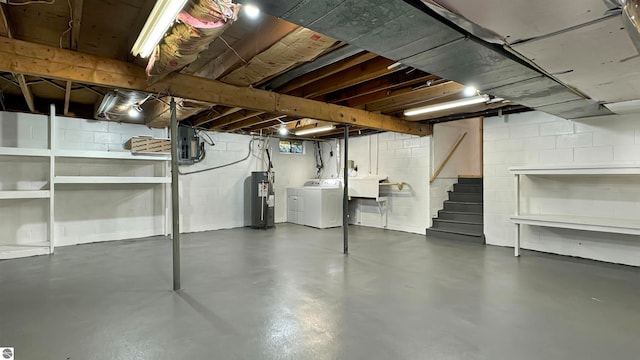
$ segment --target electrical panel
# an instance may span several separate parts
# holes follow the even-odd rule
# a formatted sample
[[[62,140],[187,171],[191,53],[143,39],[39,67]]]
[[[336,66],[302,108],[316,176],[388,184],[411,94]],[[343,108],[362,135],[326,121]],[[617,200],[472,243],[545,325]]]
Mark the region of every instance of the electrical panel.
[[[192,165],[201,161],[204,157],[205,152],[204,148],[204,144],[197,135],[195,128],[186,126],[178,126],[178,163],[184,165]]]

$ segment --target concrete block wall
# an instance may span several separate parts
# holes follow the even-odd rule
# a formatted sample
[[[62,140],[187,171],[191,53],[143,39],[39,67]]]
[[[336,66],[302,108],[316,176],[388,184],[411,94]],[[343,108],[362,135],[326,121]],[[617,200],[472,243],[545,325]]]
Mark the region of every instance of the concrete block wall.
[[[386,227],[390,229],[415,233],[423,234],[430,223],[429,204],[430,146],[431,137],[419,137],[394,133],[383,133],[375,135],[362,137],[351,138],[349,142],[349,159],[354,160],[358,168],[358,175],[374,174],[388,176],[390,182],[403,182],[407,184],[401,192],[395,187],[389,187],[385,194],[389,198],[386,210],[381,208],[374,200],[359,199],[351,202],[351,221],[356,224],[373,227]],[[380,212],[387,211],[388,219]]]
[[[208,132],[216,146],[207,146],[207,157],[202,163],[192,166],[181,167],[184,173],[224,165],[245,158],[250,151],[249,158],[237,164],[193,175],[182,176],[180,180],[182,232],[194,232],[241,227],[245,225],[244,212],[244,183],[253,171],[265,171],[267,158],[262,151],[263,143],[257,140],[252,143],[250,148],[251,137],[243,135]],[[304,181],[315,177],[315,162],[312,142],[304,142],[305,154],[280,154],[278,148],[278,139],[271,139],[267,144],[271,153],[274,167],[276,205],[275,222],[286,222],[286,188],[302,186]]]
[[[571,121],[539,112],[528,113],[488,118],[484,122],[484,219],[487,244],[513,247],[514,237],[514,226],[509,218],[515,211],[513,176],[507,171],[512,166],[579,164],[640,164],[640,122],[632,115],[591,118]],[[640,189],[638,176],[554,176],[524,176],[522,182],[521,213],[569,215],[607,218],[622,218],[640,221]],[[538,227],[522,226],[522,248],[632,265],[640,266],[640,237],[627,235]]]

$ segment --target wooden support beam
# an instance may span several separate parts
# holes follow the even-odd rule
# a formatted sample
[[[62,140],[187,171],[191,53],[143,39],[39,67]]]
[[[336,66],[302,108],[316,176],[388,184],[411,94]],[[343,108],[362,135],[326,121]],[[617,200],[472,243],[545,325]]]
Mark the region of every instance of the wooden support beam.
[[[64,107],[64,111],[63,113],[65,116],[68,115],[69,111],[70,98],[72,87],[72,83],[71,81],[67,81],[66,83],[65,94]]]
[[[80,34],[82,14],[83,12],[83,0],[72,0],[72,13],[71,26],[72,26],[70,38],[70,49],[74,51],[78,51],[78,43]]]
[[[30,89],[27,84],[26,81],[25,76],[22,74],[16,74],[16,77],[24,98],[27,105],[30,111],[30,112],[34,113],[35,111],[35,106],[33,96]]]
[[[311,118],[338,123],[350,124],[382,130],[423,136],[430,135],[429,128],[426,124],[415,123],[376,113],[350,108],[248,87],[239,87],[208,79],[201,78],[179,73],[173,73],[164,79],[153,84],[148,84],[144,69],[134,64],[26,42],[12,39],[0,38],[0,72],[4,71],[115,88],[129,89],[153,93],[166,93],[182,98],[271,113],[279,113],[298,118]]]

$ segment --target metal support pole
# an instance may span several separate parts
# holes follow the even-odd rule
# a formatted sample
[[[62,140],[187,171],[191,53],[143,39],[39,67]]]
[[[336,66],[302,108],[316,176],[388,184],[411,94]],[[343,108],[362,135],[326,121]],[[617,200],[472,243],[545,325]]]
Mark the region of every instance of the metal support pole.
[[[349,130],[349,125],[345,125],[344,130],[344,182],[343,189],[344,187],[343,200],[343,250],[344,254],[348,254],[348,225],[349,215],[348,192],[348,152]]]
[[[174,98],[172,96],[170,104],[171,124],[170,123],[171,131],[171,183],[172,205],[172,235],[173,257],[173,290],[175,291],[181,289],[180,278],[180,237],[179,214],[179,182],[178,155],[178,127],[176,115],[176,103]]]

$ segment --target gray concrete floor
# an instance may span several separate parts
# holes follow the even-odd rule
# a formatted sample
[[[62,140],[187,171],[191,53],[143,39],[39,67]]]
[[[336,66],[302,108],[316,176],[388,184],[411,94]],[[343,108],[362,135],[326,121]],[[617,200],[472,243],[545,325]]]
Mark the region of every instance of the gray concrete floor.
[[[640,358],[640,269],[529,252],[517,260],[509,249],[431,239],[426,242],[424,236],[358,227],[351,227],[351,255],[342,256],[341,229],[318,230],[285,223],[270,231],[239,229],[185,235],[183,251],[183,291],[171,293],[171,249],[167,239],[149,239],[59,248],[54,256],[0,261],[0,346],[15,346],[17,359],[433,359],[636,359]]]

